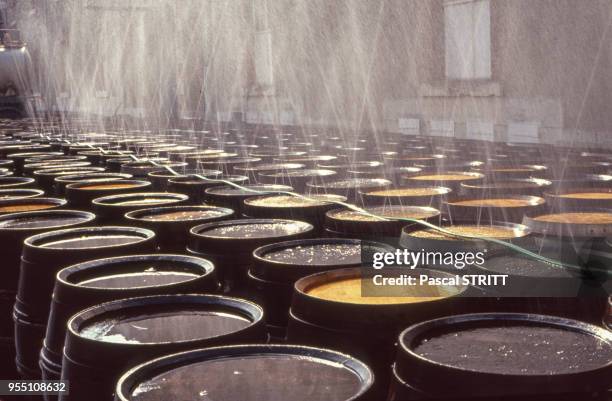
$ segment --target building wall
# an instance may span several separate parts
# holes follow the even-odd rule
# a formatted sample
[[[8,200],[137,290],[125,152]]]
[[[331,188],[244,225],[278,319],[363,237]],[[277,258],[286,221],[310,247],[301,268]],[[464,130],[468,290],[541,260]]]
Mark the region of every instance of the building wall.
[[[607,141],[612,125],[612,52],[611,41],[612,3],[608,0],[490,0],[492,80],[460,82],[445,79],[445,28],[444,5],[447,0],[190,0],[135,0],[128,2],[117,0],[21,0],[12,7],[38,65],[41,91],[51,100],[63,93],[62,108],[100,113],[145,114],[162,120],[173,110],[183,116],[227,119],[237,111],[253,122],[336,125],[349,135],[354,129],[399,130],[401,126],[418,126],[421,133],[467,136],[480,135],[500,140],[536,139],[549,142]],[[263,77],[272,77],[272,86]]]
[[[456,121],[456,135],[466,135],[466,121],[491,121],[495,126],[495,139],[508,139],[508,123],[532,122],[538,125],[540,139],[547,142],[604,141],[612,126],[610,108],[611,94],[609,90],[612,76],[612,48],[608,45],[612,34],[610,30],[612,3],[607,1],[555,0],[517,0],[509,1],[491,0],[492,57],[493,83],[466,84],[464,90],[447,90],[453,84],[444,81],[443,72],[438,69],[435,74],[422,81],[420,89],[416,95],[407,94],[393,100],[387,100],[387,126],[391,128],[397,123],[397,118],[403,115],[420,117],[425,125],[433,119]],[[438,55],[443,54],[444,35],[437,35],[431,43]],[[437,32],[443,31],[443,21],[439,20],[430,27]],[[435,13],[439,14],[443,6],[438,2]],[[435,63],[442,66],[445,60],[437,58]]]

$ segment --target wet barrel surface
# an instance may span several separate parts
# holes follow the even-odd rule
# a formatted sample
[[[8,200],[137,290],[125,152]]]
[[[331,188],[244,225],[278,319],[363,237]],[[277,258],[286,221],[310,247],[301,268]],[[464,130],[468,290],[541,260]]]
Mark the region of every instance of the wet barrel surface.
[[[58,271],[65,267],[85,260],[112,256],[120,252],[125,254],[146,253],[151,251],[155,248],[154,232],[144,229],[125,227],[79,227],[45,232],[31,236],[25,240],[21,258],[19,281],[13,316],[15,324],[15,334],[17,357],[22,365],[33,372],[38,371],[38,355],[45,333],[53,290],[54,279]]]
[[[206,399],[217,400],[264,400],[277,401],[288,400],[321,401],[370,400],[369,391],[373,381],[373,375],[363,363],[348,356],[327,350],[294,346],[249,346],[215,348],[170,356],[139,367],[127,373],[119,382],[117,400],[158,401],[176,397],[186,401]]]
[[[262,342],[266,339],[263,324],[263,310],[254,304],[240,299],[209,295],[168,295],[162,296],[133,298],[104,304],[88,309],[76,315],[69,321],[63,360],[62,379],[72,382],[70,395],[62,396],[59,400],[80,400],[84,398],[95,400],[112,400],[116,382],[124,371],[135,365],[170,353],[209,346]],[[106,373],[100,376],[101,369]]]
[[[191,228],[203,224],[230,219],[235,214],[231,209],[213,206],[176,206],[134,210],[125,214],[125,218],[128,223],[153,230],[157,234],[160,251],[169,252],[184,253],[189,239],[189,232]]]
[[[438,319],[418,324],[407,329],[400,335],[397,360],[393,370],[397,392],[391,399],[398,400],[415,390],[432,398],[459,399],[470,397],[547,397],[563,399],[573,394],[574,399],[590,399],[592,394],[607,390],[612,371],[612,333],[604,329],[576,321],[539,315],[507,314],[473,314]],[[439,380],[444,380],[445,387],[438,386]]]
[[[240,219],[203,224],[190,229],[190,238],[188,246],[188,252],[212,260],[215,264],[224,283],[227,291],[243,294],[247,291],[248,272],[253,262],[252,252],[258,247],[283,240],[306,238],[312,236],[313,226],[307,223],[298,221],[278,219]]]
[[[61,373],[62,355],[67,322],[72,315],[86,308],[109,301],[125,298],[161,294],[200,293],[214,293],[219,291],[220,287],[212,262],[199,258],[179,255],[153,254],[114,257],[83,262],[63,269],[57,274],[46,334],[41,355],[41,367],[45,376],[58,381]]]

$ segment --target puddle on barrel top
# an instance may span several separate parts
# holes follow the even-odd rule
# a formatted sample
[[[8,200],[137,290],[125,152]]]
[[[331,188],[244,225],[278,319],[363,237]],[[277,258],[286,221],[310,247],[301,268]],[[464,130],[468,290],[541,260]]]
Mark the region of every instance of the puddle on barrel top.
[[[120,343],[145,343],[178,342],[215,337],[232,333],[250,326],[252,322],[242,316],[218,311],[178,310],[167,311],[129,317],[122,316],[90,323],[80,330],[81,336],[105,342]]]

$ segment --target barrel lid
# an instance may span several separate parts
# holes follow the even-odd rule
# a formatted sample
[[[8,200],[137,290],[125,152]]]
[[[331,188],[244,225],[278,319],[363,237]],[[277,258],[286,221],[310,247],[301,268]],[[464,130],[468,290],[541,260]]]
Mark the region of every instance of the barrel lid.
[[[171,178],[182,177],[184,177],[184,175],[178,175],[171,172],[163,168],[160,168],[162,169],[152,171],[147,174],[148,177]]]
[[[64,155],[42,156],[25,159],[23,167],[26,172],[40,169],[57,167],[61,167],[65,165],[77,163],[89,163],[86,159],[86,157],[77,155],[73,156]]]
[[[69,161],[59,162],[56,164],[43,164],[37,169],[33,171],[33,176],[42,176],[65,175],[90,172],[102,172],[106,169],[102,167],[92,167],[90,162],[84,161],[77,161],[75,162]],[[25,165],[25,167],[32,167],[28,165]]]
[[[446,195],[453,191],[449,188],[443,187],[409,187],[405,188],[399,188],[376,190],[363,191],[362,195],[373,198],[404,198],[409,199],[417,197],[430,197]]]
[[[70,183],[82,181],[107,180],[116,179],[116,180],[129,179],[133,178],[131,174],[118,173],[104,172],[89,172],[89,173],[69,175],[62,176],[55,179],[55,182],[60,183]]]
[[[282,209],[293,208],[291,209],[298,208],[302,209],[307,208],[326,208],[333,205],[338,202],[346,202],[346,197],[340,195],[328,194],[322,194],[304,195],[300,196],[285,194],[270,194],[259,196],[251,197],[244,200],[244,203],[248,210],[250,208],[256,209],[263,208],[278,208]]]
[[[180,224],[182,225],[186,223],[193,225],[197,224],[201,224],[207,221],[213,221],[228,218],[234,214],[234,211],[228,208],[213,206],[173,206],[168,207],[164,207],[144,209],[140,209],[128,212],[125,216],[127,220],[138,221],[147,224]]]
[[[206,254],[213,254],[230,251],[240,253],[249,253],[257,247],[273,242],[306,237],[312,233],[313,225],[300,221],[277,219],[239,219],[209,223],[196,226],[190,230],[189,250]]]
[[[45,193],[41,190],[35,189],[20,188],[4,189],[0,189],[0,200],[8,200],[29,198],[36,197],[43,195]]]
[[[91,167],[87,165],[68,167],[58,167],[54,168],[37,170],[33,173],[35,177],[56,177],[66,175],[77,174],[82,174],[100,172],[104,172],[106,168],[100,167]]]
[[[41,211],[36,211],[15,213],[7,214],[0,216],[0,232],[8,231],[12,232],[23,231],[31,232],[40,231],[46,231],[69,226],[91,222],[95,219],[95,215],[89,212],[73,210],[45,210]]]
[[[205,380],[208,384],[204,391],[211,399],[227,401],[239,399],[248,393],[253,396],[249,399],[307,401],[320,401],[332,399],[346,401],[367,399],[374,382],[374,375],[370,368],[362,362],[350,356],[334,351],[297,345],[237,345],[195,350],[167,356],[148,362],[127,371],[118,381],[116,391],[117,399],[123,401],[132,400],[136,397],[143,400],[153,399],[160,398],[196,399],[202,396],[198,384]],[[261,372],[269,372],[262,376]],[[183,385],[173,385],[179,382]],[[180,393],[175,393],[180,388]]]
[[[218,181],[214,181],[215,176],[221,175],[221,171],[211,170],[207,170],[212,173],[208,176],[207,176],[198,172],[198,174],[193,174],[178,176],[173,177],[168,179],[168,185],[177,184],[180,186],[184,185],[189,186],[189,185],[204,186],[209,186],[218,185]]]
[[[385,165],[379,161],[358,161],[351,163],[345,163],[341,161],[333,163],[328,162],[324,161],[320,161],[316,166],[322,169],[327,169],[336,171],[351,170],[360,170],[365,169],[372,170],[370,169],[378,170],[382,169]]]
[[[0,166],[6,168],[10,168],[14,165],[14,161],[13,160],[5,159],[0,159]]]
[[[278,192],[287,192],[292,191],[292,187],[286,185],[270,184],[261,184],[259,185],[244,185],[239,188],[227,185],[225,186],[218,186],[206,189],[205,193],[209,195],[214,195],[218,197],[240,197],[245,198],[259,195],[263,195]]]
[[[545,202],[544,198],[533,196],[511,195],[496,195],[477,199],[468,197],[451,199],[443,202],[450,208],[503,208],[507,209],[518,208],[526,208],[543,205]]]
[[[251,271],[256,277],[266,280],[284,282],[291,282],[312,273],[333,269],[360,266],[369,261],[375,252],[392,252],[394,248],[385,244],[357,239],[331,238],[314,238],[279,242],[262,246],[253,251],[254,264]]]
[[[525,216],[523,222],[528,227],[534,232],[539,234],[564,237],[600,238],[610,236],[612,232],[612,209],[604,208],[577,208],[558,213],[546,214],[535,216]]]
[[[506,313],[487,313],[450,316],[412,325],[400,334],[395,371],[399,377],[420,390],[439,396],[493,397],[582,392],[607,391],[612,380],[612,333],[604,328],[573,320],[552,316]]]
[[[0,177],[0,188],[6,188],[14,186],[21,186],[31,184],[32,184],[36,181],[33,178],[29,177]]]
[[[384,271],[373,270],[365,265],[360,268],[349,268],[335,269],[310,275],[298,280],[295,285],[296,296],[305,297],[326,303],[354,305],[358,307],[369,308],[392,308],[426,303],[430,304],[463,294],[470,288],[463,284],[453,284],[443,285],[426,283],[407,286],[375,285],[374,280],[376,276],[384,276],[400,278],[411,276],[417,279],[424,276],[438,280],[457,278],[451,273],[421,268],[417,271],[407,270],[401,267],[388,266]]]
[[[217,159],[208,160],[206,159],[198,161],[198,165],[204,165],[209,166],[216,165],[225,166],[223,165],[246,164],[261,162],[261,158],[255,157],[234,157],[230,158],[223,158],[216,160]]]
[[[149,287],[167,287],[178,286],[186,282],[197,280],[214,273],[214,264],[208,260],[194,256],[167,254],[145,254],[113,257],[88,261],[67,267],[59,271],[57,275],[57,282],[64,286],[79,288],[84,288],[100,292],[137,290]]]
[[[334,231],[358,235],[364,233],[374,233],[386,234],[395,237],[399,236],[402,227],[409,225],[414,223],[398,220],[398,218],[405,218],[428,221],[432,221],[440,216],[440,211],[430,207],[416,206],[385,205],[387,206],[372,207],[364,208],[365,212],[373,214],[374,216],[362,212],[349,209],[337,209],[326,212],[326,227]]]
[[[494,221],[503,221],[521,223],[525,216],[534,216],[546,211],[545,199],[537,196],[517,195],[508,194],[510,195],[499,194],[476,197],[455,197],[451,199],[444,200],[442,207],[453,222],[463,222],[476,223]]]
[[[425,183],[435,182],[442,183],[452,183],[454,182],[459,183],[467,181],[472,182],[477,180],[481,180],[485,177],[484,174],[476,172],[454,171],[445,171],[447,172],[429,173],[405,177],[411,182],[416,183],[422,182]]]
[[[283,177],[292,178],[298,178],[305,177],[303,178],[318,177],[327,177],[336,175],[338,173],[336,171],[329,169],[316,168],[318,169],[303,169],[275,172],[261,173],[259,175],[274,178],[285,178]]]
[[[524,178],[522,179],[512,179],[488,181],[480,183],[473,183],[469,181],[461,183],[461,188],[475,192],[498,194],[522,193],[527,190],[532,190],[541,192],[551,187],[552,181],[540,178]]]
[[[92,259],[99,257],[109,256],[121,250],[134,252],[132,250],[143,248],[149,249],[154,245],[155,234],[152,230],[134,227],[108,226],[96,226],[65,229],[46,232],[29,237],[24,241],[23,256],[24,260],[33,261],[44,260],[50,255],[60,254],[63,258],[69,259],[73,257],[78,258],[82,255],[86,255]]]
[[[25,212],[39,210],[51,209],[65,206],[67,203],[65,199],[40,197],[33,198],[0,200],[0,214],[9,213]]]
[[[403,229],[400,239],[400,246],[407,249],[414,250],[428,249],[443,250],[463,250],[467,247],[472,248],[476,247],[482,248],[487,246],[486,238],[493,238],[507,242],[518,243],[526,240],[531,232],[527,226],[518,224],[501,222],[495,222],[487,225],[465,224],[460,224],[440,227],[443,229],[459,235],[478,237],[473,239],[469,238],[457,237],[447,235],[442,232],[429,228],[415,231],[407,228]]]
[[[124,208],[145,207],[149,205],[153,206],[166,204],[183,202],[188,200],[188,196],[183,194],[160,192],[137,192],[133,193],[110,195],[97,198],[92,201],[95,207],[102,208]]]
[[[377,188],[385,188],[393,184],[389,180],[381,178],[348,178],[350,179],[339,180],[322,183],[314,183],[316,182],[307,183],[308,187],[320,189],[325,189],[333,191],[336,190],[340,191],[345,190],[357,190]]]
[[[495,274],[505,274],[512,277],[527,278],[571,278],[576,276],[576,272],[569,269],[556,259],[558,256],[553,254],[549,255],[542,249],[534,247],[527,247],[527,250],[546,259],[541,260],[531,256],[522,254],[515,251],[503,250],[488,253],[484,263],[480,265],[475,266],[475,269]]]
[[[293,154],[295,155],[289,155],[285,154],[277,155],[277,159],[274,161],[297,163],[308,163],[319,162],[323,163],[327,162],[331,162],[337,159],[337,156],[329,155],[308,155],[304,152],[296,152],[302,155]],[[332,171],[332,169],[326,171]]]
[[[251,166],[236,166],[233,168],[237,171],[245,172],[258,172],[281,171],[301,169],[305,167],[305,164],[295,163],[269,163],[267,164],[258,164]]]
[[[209,340],[238,333],[263,324],[264,310],[255,303],[242,299],[210,294],[186,294],[184,295],[157,295],[117,300],[94,306],[78,313],[68,321],[69,334],[74,339],[71,345],[83,345],[95,343],[112,344],[118,348],[148,346],[158,344],[183,344],[196,343],[202,340]],[[74,347],[68,352],[78,358]]]
[[[13,153],[9,155],[7,155],[7,158],[10,159],[22,161],[29,158],[34,158],[38,156],[45,156],[51,154],[60,154],[59,152],[49,153],[51,152],[39,151],[30,151],[32,152]]]

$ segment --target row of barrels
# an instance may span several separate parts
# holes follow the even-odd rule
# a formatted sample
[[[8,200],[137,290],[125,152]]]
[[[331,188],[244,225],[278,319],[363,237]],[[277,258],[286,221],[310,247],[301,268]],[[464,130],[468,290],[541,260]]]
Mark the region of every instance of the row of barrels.
[[[109,201],[95,201],[77,210],[29,211],[17,225],[40,224],[40,215],[69,212],[65,217],[80,220],[73,225],[40,227],[40,234],[30,233],[16,244],[22,260],[15,311],[15,325],[30,322],[47,328],[36,333],[27,325],[19,338],[45,338],[40,355],[36,345],[22,348],[50,379],[62,375],[71,380],[72,399],[113,398],[141,400],[182,399],[238,399],[249,393],[252,399],[302,399],[441,399],[508,396],[519,397],[604,397],[609,381],[609,332],[601,327],[560,318],[501,313],[498,303],[462,297],[471,287],[455,293],[441,293],[438,287],[412,301],[380,298],[377,304],[359,296],[363,247],[381,251],[394,250],[387,244],[349,239],[361,236],[359,228],[346,234],[344,239],[333,238],[344,229],[324,223],[329,210],[319,211],[315,220],[275,214],[260,217],[246,208],[249,203],[261,204],[261,197],[240,189],[226,188],[220,192],[236,194],[231,206],[202,206],[189,194],[167,187],[168,192],[125,193]],[[489,343],[510,347],[496,352],[498,359],[520,352],[532,353],[537,361],[561,351],[560,358],[524,368],[525,359],[499,372],[495,366],[470,366],[479,356]],[[396,222],[389,235],[397,242],[420,230]],[[579,344],[580,348],[546,349],[552,337],[560,344]],[[534,344],[512,344],[512,338],[527,335]],[[162,246],[181,255],[150,255]],[[19,303],[22,280],[33,287],[23,286],[25,302]],[[285,345],[269,345],[271,335],[275,342],[286,336]],[[194,192],[204,200],[209,188]],[[41,275],[41,271],[61,270],[59,274]],[[524,375],[533,379],[532,385],[524,386]],[[110,187],[119,180],[94,184]],[[341,218],[349,226],[359,219]],[[360,298],[360,302],[347,302],[350,296]],[[21,216],[6,214],[9,222]],[[573,375],[572,368],[589,374]],[[440,388],[439,376],[449,385]],[[172,231],[169,223],[182,222]],[[439,211],[425,218],[440,218]],[[192,202],[198,205],[168,207]],[[443,276],[445,272],[433,271],[429,274]],[[58,179],[44,190],[53,190]],[[270,376],[258,374],[264,368]],[[113,211],[101,212],[106,205]]]

